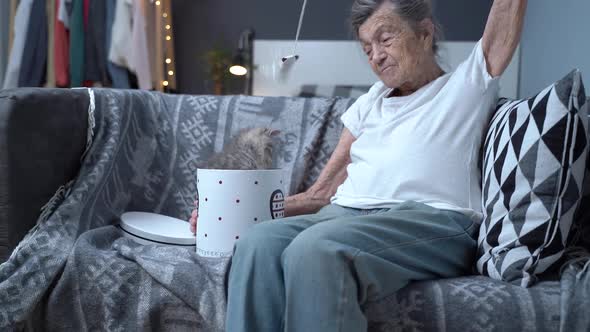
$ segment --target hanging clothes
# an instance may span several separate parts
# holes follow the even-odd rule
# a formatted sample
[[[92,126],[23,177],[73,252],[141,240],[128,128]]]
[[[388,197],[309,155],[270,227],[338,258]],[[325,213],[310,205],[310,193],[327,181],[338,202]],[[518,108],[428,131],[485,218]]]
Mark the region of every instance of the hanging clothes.
[[[89,65],[87,62],[88,42],[89,37],[88,32],[89,13],[90,9],[90,0],[83,0],[83,9],[84,43],[84,65],[83,74],[84,78],[82,86],[86,87],[90,87],[97,86],[101,86],[100,84],[86,79],[86,72]]]
[[[116,4],[117,0],[106,0],[106,20],[105,24],[106,30],[106,39],[105,43],[106,47],[105,52],[105,58],[107,58],[107,64],[108,72],[110,76],[112,83],[112,88],[126,89],[130,89],[130,84],[127,69],[121,66],[117,65],[110,61],[108,61],[108,56],[111,48],[112,40],[112,33],[115,15]]]
[[[110,81],[107,73],[106,58],[106,4],[104,0],[92,0],[89,4],[89,12],[92,14],[88,16],[88,22],[86,30],[85,47],[85,80],[99,82],[104,86],[110,85]]]
[[[85,57],[84,52],[85,46],[84,11],[84,0],[72,0],[72,12],[70,18],[70,46],[69,50],[70,60],[70,82],[72,87],[80,87],[83,85],[84,77],[84,63]]]
[[[47,32],[48,44],[47,56],[46,75],[46,82],[45,87],[55,87],[56,85],[55,73],[54,60],[54,54],[55,38],[54,34],[55,26],[56,2],[55,0],[46,0],[46,8],[48,28]]]
[[[161,6],[148,5],[145,8],[146,27],[146,31],[147,47],[149,51],[149,57],[152,82],[152,86],[157,90],[159,86],[159,82],[158,77],[160,77],[159,72],[159,68],[161,70],[163,62],[156,62],[158,58],[158,51],[157,47],[162,41],[158,39],[157,34],[160,30],[161,25],[157,25],[156,20],[160,18],[156,13],[157,9],[155,8],[160,8]],[[148,0],[141,0],[144,1],[150,1]]]
[[[152,74],[150,66],[150,51],[148,48],[147,34],[146,11],[147,1],[139,0],[134,0],[133,15],[132,43],[131,62],[138,78],[138,84],[140,89],[151,90],[153,89],[152,78]]]
[[[112,28],[112,37],[109,54],[109,60],[113,63],[127,68],[133,70],[128,60],[128,57],[131,52],[131,46],[130,42],[132,34],[132,0],[118,0],[116,2],[114,22]]]
[[[3,87],[5,89],[18,87],[20,71],[25,44],[27,37],[27,33],[31,11],[33,4],[33,0],[21,0],[17,9],[14,21],[14,36],[11,50],[5,75]]]
[[[8,49],[11,50],[12,48],[14,36],[13,29],[14,28],[16,24],[15,23],[16,16],[19,0],[10,0],[10,12],[9,25],[9,29],[11,29],[9,35],[9,45]]]
[[[53,65],[55,72],[55,81],[57,87],[68,87],[70,82],[69,65],[69,32],[64,24],[58,16],[63,5],[67,0],[55,0],[56,6],[56,13],[53,19],[55,23],[54,28],[54,60]]]
[[[46,0],[34,0],[32,6],[22,58],[21,67],[19,75],[19,87],[39,87],[44,84],[46,77],[46,69],[48,46],[48,34]]]
[[[87,29],[89,20],[90,4],[90,0],[84,0],[84,28]]]
[[[149,90],[153,88],[151,76],[151,70],[149,66],[149,51],[147,45],[145,9],[147,2],[140,0],[121,0],[116,2],[115,17],[112,29],[112,37],[109,55],[109,60],[117,65],[125,67],[137,74],[138,84],[140,88]]]
[[[59,2],[57,18],[63,24],[66,29],[69,29],[70,25],[70,19],[72,8],[72,0],[61,0]]]
[[[10,1],[0,1],[0,82],[4,82],[4,75],[8,61],[9,48],[10,28],[9,22],[10,22]]]

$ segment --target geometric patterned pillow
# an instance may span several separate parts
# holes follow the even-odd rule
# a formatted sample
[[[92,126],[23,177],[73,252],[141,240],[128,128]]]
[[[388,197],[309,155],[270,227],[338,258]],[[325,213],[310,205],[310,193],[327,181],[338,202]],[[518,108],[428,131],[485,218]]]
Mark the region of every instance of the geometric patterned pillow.
[[[548,87],[533,98],[523,100],[507,101],[500,104],[490,124],[483,147],[483,191],[482,199],[484,219],[479,232],[477,269],[480,273],[496,279],[527,287],[536,281],[535,275],[540,274],[560,259],[567,244],[568,234],[581,198],[587,154],[588,138],[587,130],[588,124],[587,111],[581,107],[585,104],[585,94],[580,72],[575,70],[561,80]]]

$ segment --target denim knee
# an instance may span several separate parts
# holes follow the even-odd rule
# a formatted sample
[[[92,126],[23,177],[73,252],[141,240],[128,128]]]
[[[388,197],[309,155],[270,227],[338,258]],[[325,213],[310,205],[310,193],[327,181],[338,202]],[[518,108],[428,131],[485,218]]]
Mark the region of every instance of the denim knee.
[[[248,255],[255,254],[261,254],[260,258],[280,257],[280,255],[284,249],[285,245],[282,240],[272,235],[277,233],[277,221],[268,221],[267,222],[263,222],[252,227],[244,236],[237,240],[235,245],[234,256],[238,255],[239,256],[244,254]]]
[[[292,241],[283,252],[281,256],[281,263],[285,272],[292,271],[295,273],[301,272],[310,273],[330,273],[325,269],[330,269],[334,266],[352,259],[346,254],[343,246],[334,240],[328,235],[323,232],[318,232],[317,230],[311,229],[303,232]]]

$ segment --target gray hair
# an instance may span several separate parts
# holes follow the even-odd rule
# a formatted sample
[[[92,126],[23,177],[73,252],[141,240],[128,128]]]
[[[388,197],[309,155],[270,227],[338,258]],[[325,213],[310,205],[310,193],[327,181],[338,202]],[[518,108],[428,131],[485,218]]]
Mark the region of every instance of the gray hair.
[[[394,6],[394,13],[406,21],[416,31],[418,31],[418,24],[425,19],[429,19],[434,23],[433,51],[435,55],[438,50],[438,43],[442,38],[442,30],[440,25],[433,15],[433,9],[431,1],[432,0],[355,0],[352,7],[350,21],[355,35],[358,39],[359,28],[387,1],[388,1]]]

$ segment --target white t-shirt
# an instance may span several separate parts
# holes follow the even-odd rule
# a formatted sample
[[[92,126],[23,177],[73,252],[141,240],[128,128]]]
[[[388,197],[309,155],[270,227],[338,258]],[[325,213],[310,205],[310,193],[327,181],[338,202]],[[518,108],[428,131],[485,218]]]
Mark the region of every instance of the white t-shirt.
[[[440,209],[458,211],[476,219],[481,219],[481,200],[480,173],[478,169],[478,156],[484,132],[498,97],[499,86],[497,78],[493,78],[488,73],[480,40],[471,54],[455,71],[442,76],[408,96],[385,98],[393,91],[381,82],[376,83],[367,94],[363,95],[346,111],[341,120],[357,140],[352,144],[350,153],[352,162],[347,169],[348,177],[331,200],[334,204],[361,209],[386,208],[398,203],[411,200]]]

